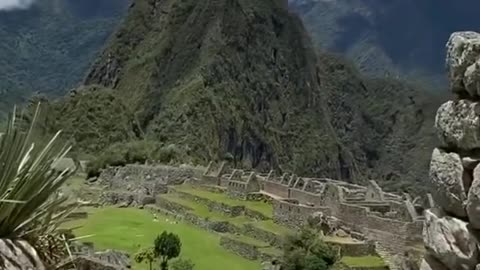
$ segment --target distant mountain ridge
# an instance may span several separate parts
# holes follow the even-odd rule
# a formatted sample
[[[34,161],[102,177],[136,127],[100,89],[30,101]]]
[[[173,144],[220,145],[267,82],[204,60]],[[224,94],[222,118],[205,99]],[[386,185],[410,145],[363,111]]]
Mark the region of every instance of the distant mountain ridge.
[[[80,83],[86,71],[96,55],[127,10],[129,0],[37,0],[29,9],[0,11],[0,115],[15,104],[22,104],[33,93],[38,92],[44,94],[58,96]]]
[[[445,44],[450,34],[455,31],[474,30],[480,27],[477,11],[480,7],[480,1],[466,0],[460,4],[456,1],[418,0],[392,0],[388,1],[368,0],[289,0],[290,8],[301,16],[308,31],[317,45],[325,49],[341,53],[356,63],[362,72],[381,77],[385,76],[405,78],[409,80],[417,80],[430,85],[437,91],[447,88],[444,67]]]

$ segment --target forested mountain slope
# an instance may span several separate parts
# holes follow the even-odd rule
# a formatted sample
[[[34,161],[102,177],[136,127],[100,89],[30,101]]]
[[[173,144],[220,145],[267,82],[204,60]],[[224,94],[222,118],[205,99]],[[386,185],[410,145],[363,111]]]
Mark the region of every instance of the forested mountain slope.
[[[136,0],[130,9],[128,17],[115,34],[88,74],[83,87],[51,106],[55,123],[75,139],[80,150],[93,153],[98,152],[115,142],[149,138],[167,145],[175,145],[192,160],[203,163],[213,159],[220,160],[229,155],[242,166],[261,170],[270,168],[293,171],[300,175],[317,175],[358,182],[373,178],[392,189],[415,189],[426,175],[429,154],[434,140],[431,131],[434,109],[439,103],[423,91],[393,80],[372,80],[363,78],[352,65],[340,57],[315,50],[299,19],[288,11],[286,1],[269,0],[163,1]]]

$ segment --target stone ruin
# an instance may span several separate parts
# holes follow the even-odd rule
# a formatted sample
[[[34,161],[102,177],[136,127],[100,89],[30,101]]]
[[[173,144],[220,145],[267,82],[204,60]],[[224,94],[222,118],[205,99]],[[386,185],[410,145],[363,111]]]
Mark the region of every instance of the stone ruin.
[[[423,232],[424,242],[427,252],[421,265],[421,270],[467,270],[480,269],[479,235],[480,231],[480,105],[480,34],[473,32],[457,32],[452,34],[447,44],[447,57],[446,61],[450,83],[450,87],[455,96],[454,100],[447,101],[438,109],[435,122],[436,131],[441,144],[433,151],[430,168],[430,183],[432,187],[435,207],[425,213],[425,224]]]
[[[195,168],[184,166],[176,167],[157,164],[130,164],[122,167],[108,167],[102,171],[99,178],[95,184],[102,187],[103,191],[100,195],[100,202],[109,205],[136,206],[142,206],[154,203],[157,195],[167,193],[167,185],[178,185],[196,178],[202,174]]]
[[[423,209],[408,195],[401,196],[383,191],[375,181],[369,181],[366,186],[362,186],[325,178],[307,178],[288,173],[278,176],[272,171],[267,174],[263,174],[250,171],[230,170],[223,163],[217,166],[210,164],[202,178],[197,184],[222,187],[229,196],[245,199],[252,198],[256,195],[270,198],[274,208],[273,218],[276,223],[292,228],[298,228],[307,223],[312,216],[321,216],[320,222],[326,234],[348,236],[361,240],[374,240],[377,246],[377,252],[384,257],[400,258],[409,248],[422,242]]]

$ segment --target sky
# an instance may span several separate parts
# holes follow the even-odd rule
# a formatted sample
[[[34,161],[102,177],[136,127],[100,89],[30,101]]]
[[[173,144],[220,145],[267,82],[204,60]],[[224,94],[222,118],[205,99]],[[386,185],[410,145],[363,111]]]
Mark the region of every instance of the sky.
[[[29,7],[36,0],[0,0],[0,10],[6,10],[21,9],[25,9]]]

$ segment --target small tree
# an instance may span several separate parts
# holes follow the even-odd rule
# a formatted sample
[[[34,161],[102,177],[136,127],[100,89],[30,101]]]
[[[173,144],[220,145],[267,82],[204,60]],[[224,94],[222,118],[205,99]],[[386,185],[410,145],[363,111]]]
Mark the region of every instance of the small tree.
[[[187,259],[176,259],[178,260],[174,260],[171,264],[171,269],[174,270],[193,270],[195,265],[194,264],[191,260]]]
[[[322,241],[320,234],[315,230],[309,227],[305,227],[301,232],[295,235],[288,236],[285,242],[284,251],[284,270],[326,270],[331,268],[338,258],[338,251],[332,248]]]
[[[143,249],[141,250],[136,254],[135,255],[135,262],[139,263],[143,263],[144,262],[149,264],[149,270],[152,270],[152,265],[156,258],[154,250],[151,246],[150,248]]]
[[[160,258],[161,261],[160,264],[162,270],[168,270],[168,261],[179,256],[181,249],[181,242],[178,236],[175,234],[164,231],[161,235],[157,236],[154,242],[154,249],[155,257]]]

